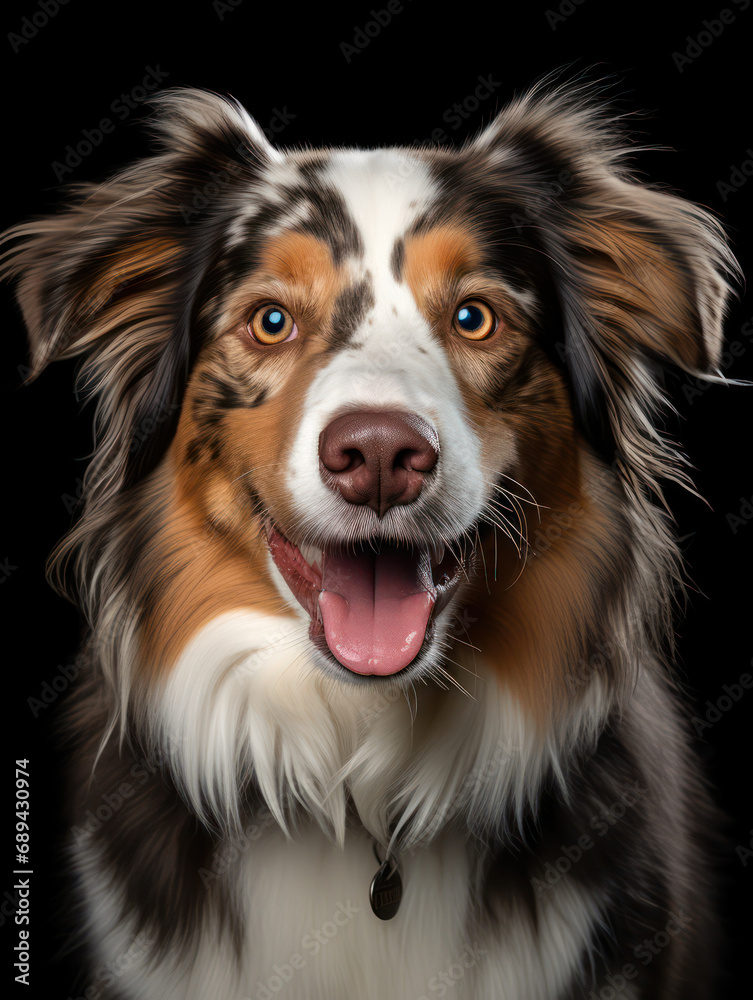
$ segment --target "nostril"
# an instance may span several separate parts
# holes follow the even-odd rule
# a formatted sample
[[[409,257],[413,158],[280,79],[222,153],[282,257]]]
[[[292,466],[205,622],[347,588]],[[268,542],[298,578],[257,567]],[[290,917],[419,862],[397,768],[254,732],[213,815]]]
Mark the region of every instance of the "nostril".
[[[336,441],[329,447],[324,449],[320,449],[320,455],[322,462],[327,469],[334,473],[353,471],[365,463],[364,455],[357,449],[346,449],[339,447]]]
[[[423,449],[406,449],[398,453],[395,460],[395,467],[401,467],[409,471],[418,471],[423,473],[427,473],[433,470],[436,465],[438,456],[436,451],[427,443],[427,447]]]
[[[343,454],[346,459],[348,468],[353,469],[357,468],[364,464],[365,464],[365,459],[363,454],[356,449],[348,449]]]

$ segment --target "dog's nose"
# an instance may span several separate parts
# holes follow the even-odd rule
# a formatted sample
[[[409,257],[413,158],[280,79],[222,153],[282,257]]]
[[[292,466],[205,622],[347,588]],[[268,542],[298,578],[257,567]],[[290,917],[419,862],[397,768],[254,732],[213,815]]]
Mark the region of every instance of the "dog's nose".
[[[417,499],[424,486],[427,474],[433,470],[439,457],[439,443],[437,434],[433,427],[417,414],[399,411],[363,411],[350,412],[335,419],[321,433],[319,441],[320,473],[324,483],[351,504],[370,506],[381,518],[391,506],[410,504]]]

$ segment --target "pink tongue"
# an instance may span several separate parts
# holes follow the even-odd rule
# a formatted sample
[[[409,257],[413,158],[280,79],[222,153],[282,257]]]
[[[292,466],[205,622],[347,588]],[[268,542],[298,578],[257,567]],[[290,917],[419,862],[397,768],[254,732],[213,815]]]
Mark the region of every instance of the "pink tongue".
[[[389,675],[400,671],[415,658],[422,644],[435,598],[428,555],[389,548],[379,553],[324,555],[322,574],[323,589],[318,598],[328,647],[341,664],[359,674]]]

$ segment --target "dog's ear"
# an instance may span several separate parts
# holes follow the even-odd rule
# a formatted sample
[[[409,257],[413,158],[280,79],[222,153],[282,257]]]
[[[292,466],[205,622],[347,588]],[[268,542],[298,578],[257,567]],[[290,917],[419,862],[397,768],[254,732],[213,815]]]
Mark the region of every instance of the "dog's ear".
[[[219,238],[224,197],[239,181],[257,174],[264,164],[282,155],[271,147],[254,121],[237,105],[208,92],[180,88],[156,96],[153,126],[159,141],[156,152],[100,185],[88,184],[74,187],[70,203],[56,214],[16,226],[2,237],[9,247],[3,255],[0,274],[17,280],[17,297],[29,335],[33,376],[38,375],[50,361],[83,354],[86,358],[80,377],[83,389],[98,396],[97,418],[98,446],[87,474],[88,493],[112,492],[152,467],[172,435],[196,344],[191,336],[192,308],[214,245]],[[145,438],[144,446],[133,450],[134,434]]]
[[[651,371],[658,363],[670,362],[701,377],[717,369],[721,355],[722,326],[732,278],[740,273],[720,224],[709,212],[671,193],[638,182],[625,162],[634,149],[606,116],[590,85],[571,84],[550,89],[540,86],[502,111],[470,148],[485,158],[503,186],[510,176],[517,176],[515,193],[524,203],[516,223],[549,259],[562,321],[559,342],[552,345],[568,372],[576,415],[585,433],[603,454],[624,452],[630,437],[654,433],[648,417],[661,397]],[[627,424],[625,409],[633,406],[635,412]]]

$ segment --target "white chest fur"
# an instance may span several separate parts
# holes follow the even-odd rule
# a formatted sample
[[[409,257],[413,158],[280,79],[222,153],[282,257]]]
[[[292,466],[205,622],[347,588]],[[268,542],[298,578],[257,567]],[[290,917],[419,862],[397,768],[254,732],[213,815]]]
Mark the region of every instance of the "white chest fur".
[[[369,836],[349,835],[344,852],[313,828],[291,843],[285,843],[278,832],[261,840],[244,866],[245,887],[254,912],[248,924],[248,945],[255,976],[248,996],[259,1000],[270,995],[301,998],[362,998],[366,1000],[411,1000],[430,993],[430,980],[444,971],[450,961],[458,961],[467,945],[465,928],[469,901],[468,859],[462,840],[455,836],[442,837],[438,842],[403,859],[401,871],[405,891],[399,911],[391,921],[380,921],[370,909],[368,889],[377,867]]]
[[[268,810],[266,822],[226,875],[244,922],[245,944],[240,964],[209,922],[197,937],[190,969],[182,959],[148,963],[148,943],[133,957],[133,934],[118,919],[118,891],[99,868],[91,847],[82,846],[79,856],[98,959],[104,964],[129,955],[116,985],[129,1000],[272,1000],[412,1000],[448,996],[456,1000],[555,1000],[567,985],[598,920],[599,900],[565,879],[539,900],[536,927],[521,902],[503,890],[495,919],[484,916],[473,896],[470,854],[474,830],[488,830],[506,812],[519,813],[536,798],[543,774],[558,772],[557,757],[564,747],[540,738],[520,706],[482,661],[466,664],[474,683],[468,695],[424,686],[411,704],[404,698],[375,698],[368,689],[328,685],[301,653],[307,640],[300,620],[245,611],[227,614],[209,623],[183,651],[154,707],[152,739],[165,748],[188,805],[200,816],[207,807],[227,830],[240,820],[239,786],[251,772]],[[405,851],[400,861],[405,893],[398,915],[382,922],[371,911],[367,890],[376,871],[372,835],[385,843],[396,819]],[[586,705],[566,736],[575,740],[590,724]],[[356,833],[347,822],[348,798],[363,825]]]
[[[470,888],[468,847],[457,834],[442,834],[429,846],[402,858],[404,897],[396,917],[381,922],[371,911],[367,892],[376,867],[370,836],[350,833],[342,850],[312,826],[288,841],[280,830],[271,826],[245,848],[232,870],[235,893],[246,914],[245,943],[240,963],[212,926],[207,926],[190,952],[191,964],[168,954],[157,965],[149,962],[149,932],[138,935],[117,919],[118,895],[99,872],[94,853],[85,845],[78,856],[87,896],[99,970],[113,969],[117,988],[127,1000],[391,1000],[431,1000],[447,996],[455,1000],[555,1000],[568,983],[598,914],[597,901],[564,880],[542,899],[537,930],[513,897],[506,900],[496,920],[480,919]]]

